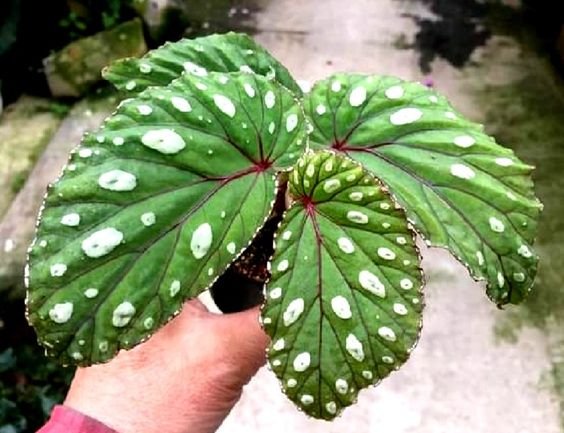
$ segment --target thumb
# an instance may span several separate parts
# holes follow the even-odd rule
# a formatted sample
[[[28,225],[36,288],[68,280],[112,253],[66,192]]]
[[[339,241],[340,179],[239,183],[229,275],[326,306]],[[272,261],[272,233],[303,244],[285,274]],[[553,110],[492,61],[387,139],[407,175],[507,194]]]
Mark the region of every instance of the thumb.
[[[241,375],[248,376],[249,380],[266,361],[265,351],[269,342],[269,338],[261,327],[259,321],[260,307],[256,307],[242,312],[227,314],[218,317],[220,324],[221,330],[226,339],[227,351],[233,362],[243,370]]]

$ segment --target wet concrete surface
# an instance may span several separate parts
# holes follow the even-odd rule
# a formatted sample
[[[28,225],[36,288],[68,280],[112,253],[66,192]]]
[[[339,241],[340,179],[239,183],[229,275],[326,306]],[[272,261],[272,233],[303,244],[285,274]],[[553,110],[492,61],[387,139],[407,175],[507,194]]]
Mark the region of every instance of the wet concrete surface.
[[[550,354],[555,346],[545,328],[526,327],[510,342],[500,342],[494,330],[499,321],[511,314],[521,315],[526,308],[513,308],[508,312],[499,310],[487,300],[482,286],[472,281],[462,266],[442,250],[424,250],[424,265],[429,281],[426,291],[427,304],[421,341],[406,365],[377,387],[361,392],[357,405],[346,410],[341,418],[330,424],[309,419],[294,409],[281,392],[273,374],[263,368],[247,387],[241,400],[220,429],[219,433],[256,432],[307,432],[466,433],[560,433],[559,397],[546,382],[553,370]],[[411,45],[420,29],[413,17],[434,16],[425,3],[390,0],[301,0],[277,0],[266,4],[254,17],[257,28],[269,30],[256,33],[256,39],[282,61],[298,79],[314,81],[336,71],[353,71],[395,75],[412,80],[422,80],[428,71],[420,69],[421,55],[415,50],[398,49],[396,42],[401,35]],[[449,59],[439,56],[427,60],[436,88],[450,98],[458,109],[476,121],[486,121],[488,99],[480,98],[487,85],[505,86],[518,80],[519,73],[512,72],[522,59],[522,51],[516,43],[506,39],[489,38],[484,48],[474,47],[468,55],[467,68],[457,69]],[[475,68],[485,61],[486,69]]]

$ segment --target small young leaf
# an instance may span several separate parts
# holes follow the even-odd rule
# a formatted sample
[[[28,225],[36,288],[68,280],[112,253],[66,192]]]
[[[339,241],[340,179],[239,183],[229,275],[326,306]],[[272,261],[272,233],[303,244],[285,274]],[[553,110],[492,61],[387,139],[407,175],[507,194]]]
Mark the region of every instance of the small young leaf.
[[[536,271],[538,259],[532,248],[541,205],[535,197],[530,176],[532,168],[519,160],[512,151],[497,145],[494,139],[485,134],[481,126],[468,121],[454,111],[444,98],[422,85],[402,81],[398,78],[339,74],[318,83],[306,97],[306,112],[314,127],[311,137],[311,145],[313,149],[331,147],[360,162],[386,184],[402,206],[415,227],[432,245],[448,248],[470,271],[476,279],[487,279],[487,294],[496,304],[517,303],[524,298],[532,286]]]
[[[204,77],[185,75],[165,88],[149,88],[136,98],[124,101],[98,132],[86,136],[81,145],[73,154],[61,178],[48,192],[34,243],[29,254],[30,269],[28,302],[29,318],[49,354],[60,357],[63,362],[85,365],[108,360],[121,348],[128,348],[144,340],[179,311],[184,301],[197,295],[212,283],[248,244],[268,216],[275,198],[275,172],[291,165],[291,149],[297,156],[306,137],[305,119],[292,94],[277,83],[258,75],[210,73]]]
[[[359,390],[377,382],[405,362],[420,333],[422,302],[422,276],[413,234],[404,215],[380,184],[360,166],[342,155],[323,151],[316,153],[306,153],[290,175],[290,193],[294,201],[277,232],[275,253],[272,262],[272,279],[268,286],[262,317],[263,326],[272,339],[268,352],[270,366],[282,383],[283,390],[294,403],[308,414],[317,418],[332,419],[344,408],[355,401]]]
[[[286,87],[297,95],[301,95],[301,90],[286,68],[250,37],[244,34],[230,32],[226,34],[213,35],[192,39],[184,39],[174,43],[169,42],[157,49],[151,51],[142,58],[130,58],[117,61],[103,71],[103,77],[113,83],[118,89],[136,93],[140,92],[150,86],[165,86],[185,72],[198,76],[204,76],[209,72],[240,72],[255,73],[275,80]]]

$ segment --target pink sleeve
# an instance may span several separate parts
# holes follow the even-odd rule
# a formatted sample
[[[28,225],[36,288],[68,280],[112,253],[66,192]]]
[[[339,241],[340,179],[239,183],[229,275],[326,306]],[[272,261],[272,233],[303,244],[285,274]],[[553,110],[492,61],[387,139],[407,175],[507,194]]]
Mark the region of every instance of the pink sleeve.
[[[68,407],[64,406],[56,406],[53,411],[50,420],[36,433],[117,433],[116,431],[106,426],[100,422]]]

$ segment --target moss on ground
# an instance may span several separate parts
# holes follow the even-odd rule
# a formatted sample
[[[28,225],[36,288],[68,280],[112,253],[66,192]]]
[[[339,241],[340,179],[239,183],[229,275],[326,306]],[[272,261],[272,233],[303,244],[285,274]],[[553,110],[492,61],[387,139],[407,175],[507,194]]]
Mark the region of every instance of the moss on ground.
[[[536,191],[545,206],[540,221],[536,247],[540,257],[540,264],[535,286],[531,294],[522,306],[512,309],[497,322],[494,331],[497,341],[516,342],[523,327],[532,325],[541,328],[547,336],[552,368],[550,373],[553,389],[560,400],[562,427],[564,428],[564,220],[564,203],[562,191],[564,191],[564,109],[564,80],[556,72],[547,55],[538,51],[538,44],[528,44],[532,39],[530,35],[523,37],[521,33],[516,57],[505,68],[512,78],[504,77],[496,84],[493,79],[489,84],[476,85],[475,93],[478,105],[485,108],[484,121],[489,133],[494,134],[500,143],[512,148],[521,159],[536,166],[534,175]],[[476,73],[476,77],[486,77],[495,68],[499,75],[499,53],[489,52]]]
[[[35,163],[46,145],[60,124],[62,116],[59,112],[53,112],[50,101],[42,98],[23,96],[16,102],[6,108],[0,119],[0,153],[2,157],[0,161],[0,187],[3,193],[0,199],[0,217],[5,213],[12,201],[23,185]]]

